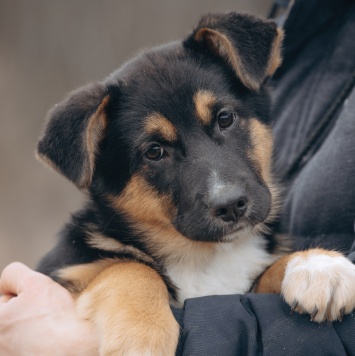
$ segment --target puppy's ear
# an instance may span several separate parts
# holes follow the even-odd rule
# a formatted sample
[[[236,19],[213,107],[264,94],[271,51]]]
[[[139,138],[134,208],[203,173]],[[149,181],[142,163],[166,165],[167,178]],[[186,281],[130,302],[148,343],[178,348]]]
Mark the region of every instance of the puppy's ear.
[[[208,54],[221,58],[230,65],[240,80],[247,88],[257,91],[260,87],[266,78],[274,73],[281,63],[281,45],[283,37],[283,31],[277,27],[274,22],[250,15],[231,12],[223,14],[211,14],[206,16],[201,19],[197,27],[184,43],[188,48],[197,48]]]
[[[80,188],[85,188],[89,186],[91,182],[94,170],[95,160],[99,144],[104,137],[107,124],[106,108],[110,99],[109,93],[104,85],[99,83],[95,83],[79,89],[73,92],[61,103],[56,105],[49,113],[48,121],[44,131],[44,135],[40,140],[37,147],[37,155],[40,159],[73,182]]]

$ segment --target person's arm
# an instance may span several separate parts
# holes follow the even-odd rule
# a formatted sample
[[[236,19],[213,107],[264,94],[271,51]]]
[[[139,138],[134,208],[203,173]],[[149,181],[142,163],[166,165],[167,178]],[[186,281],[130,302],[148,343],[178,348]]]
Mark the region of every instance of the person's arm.
[[[94,330],[90,323],[81,319],[76,313],[74,301],[69,292],[46,276],[33,271],[21,263],[16,262],[9,265],[3,270],[0,280],[0,325],[0,354],[4,356],[9,355],[13,356],[18,355],[62,355],[98,355],[98,340]]]

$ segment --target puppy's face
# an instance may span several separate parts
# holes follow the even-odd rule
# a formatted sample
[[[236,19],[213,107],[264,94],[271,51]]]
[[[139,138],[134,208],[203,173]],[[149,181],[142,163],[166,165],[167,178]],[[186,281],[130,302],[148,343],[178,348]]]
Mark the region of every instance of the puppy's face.
[[[270,215],[273,200],[270,167],[272,141],[270,132],[269,101],[263,82],[277,67],[280,61],[279,52],[280,34],[273,23],[248,16],[233,13],[206,17],[184,42],[177,42],[149,51],[134,59],[104,81],[79,90],[52,111],[46,131],[39,144],[39,155],[80,187],[88,188],[93,198],[114,211],[140,235],[162,230],[181,235],[188,239],[213,242],[235,240],[241,232],[259,227]]]

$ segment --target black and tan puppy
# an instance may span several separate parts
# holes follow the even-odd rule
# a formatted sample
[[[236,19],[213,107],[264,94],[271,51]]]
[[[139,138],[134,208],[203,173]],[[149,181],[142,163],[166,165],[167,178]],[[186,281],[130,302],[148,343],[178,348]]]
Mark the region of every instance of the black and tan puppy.
[[[85,191],[89,198],[85,208],[74,215],[62,232],[59,243],[42,261],[39,269],[69,289],[76,298],[79,312],[96,325],[101,341],[100,354],[174,355],[180,330],[170,310],[169,303],[181,305],[186,298],[215,294],[245,293],[253,288],[258,292],[282,292],[285,300],[300,312],[309,312],[315,321],[334,320],[351,311],[355,304],[354,266],[337,252],[314,250],[284,256],[283,240],[271,235],[267,227],[277,212],[277,188],[271,172],[272,142],[269,111],[270,101],[265,82],[279,66],[282,35],[273,22],[235,13],[207,15],[186,39],[144,52],[103,81],[79,89],[51,111],[44,135],[38,144],[38,156]]]

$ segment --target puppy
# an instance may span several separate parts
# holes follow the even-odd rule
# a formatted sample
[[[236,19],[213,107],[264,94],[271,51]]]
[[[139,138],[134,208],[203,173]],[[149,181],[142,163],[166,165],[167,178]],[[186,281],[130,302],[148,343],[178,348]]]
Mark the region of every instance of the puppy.
[[[272,143],[269,93],[265,83],[281,63],[280,48],[283,35],[273,22],[248,15],[233,13],[206,15],[187,38],[142,53],[101,82],[94,83],[75,91],[50,111],[47,125],[38,145],[39,158],[74,183],[88,198],[85,207],[74,215],[62,231],[58,244],[40,263],[39,270],[47,274],[67,288],[77,300],[77,307],[81,315],[96,325],[100,339],[100,353],[104,355],[174,355],[178,340],[179,327],[170,310],[170,303],[181,306],[186,298],[217,294],[245,293],[249,291],[282,293],[287,303],[299,312],[308,312],[316,322],[339,319],[355,307],[355,267],[339,253],[317,249],[291,254],[287,252],[286,240],[270,233],[269,226],[276,216],[278,208],[278,189],[271,170]]]

